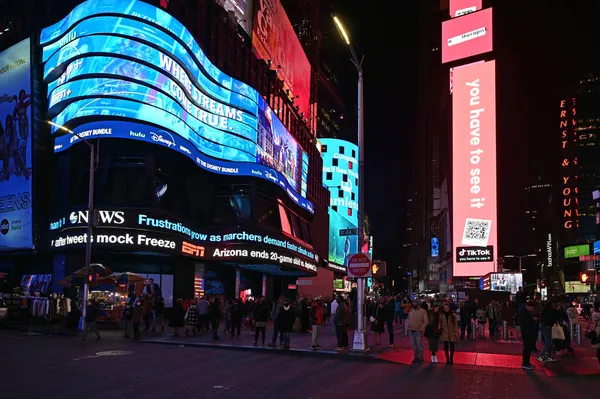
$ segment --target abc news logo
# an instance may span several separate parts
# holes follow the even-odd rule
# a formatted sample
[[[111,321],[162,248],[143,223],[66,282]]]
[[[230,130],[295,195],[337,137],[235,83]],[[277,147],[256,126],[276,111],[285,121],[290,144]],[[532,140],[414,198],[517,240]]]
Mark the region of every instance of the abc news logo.
[[[10,229],[10,224],[8,220],[7,219],[3,219],[0,223],[0,234],[5,235],[7,235]]]
[[[99,224],[106,225],[121,225],[125,223],[125,215],[123,211],[115,211],[95,210],[94,215],[92,222],[93,226],[98,226]],[[88,223],[89,219],[88,215],[89,215],[88,211],[73,211],[69,216],[69,221],[73,224],[79,225]]]

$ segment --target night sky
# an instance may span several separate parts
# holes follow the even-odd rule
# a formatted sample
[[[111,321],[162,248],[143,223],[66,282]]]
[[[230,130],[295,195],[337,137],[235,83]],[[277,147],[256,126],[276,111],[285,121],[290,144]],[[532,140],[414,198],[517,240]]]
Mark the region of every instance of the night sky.
[[[495,36],[498,92],[497,108],[499,220],[500,254],[518,253],[527,249],[519,247],[525,233],[521,228],[524,219],[523,206],[524,187],[535,182],[536,175],[552,182],[556,175],[558,164],[558,107],[560,99],[575,87],[580,73],[589,70],[598,70],[600,27],[598,20],[600,5],[590,6],[591,2],[495,0]],[[365,181],[366,210],[374,238],[375,258],[388,261],[388,267],[407,264],[406,253],[400,250],[405,237],[405,216],[411,172],[412,137],[420,133],[416,131],[417,61],[417,0],[410,0],[385,2],[385,7],[367,7],[363,0],[344,1],[338,13],[347,26],[358,53],[364,53],[365,97]],[[342,77],[351,99],[356,88],[356,73],[350,63]]]

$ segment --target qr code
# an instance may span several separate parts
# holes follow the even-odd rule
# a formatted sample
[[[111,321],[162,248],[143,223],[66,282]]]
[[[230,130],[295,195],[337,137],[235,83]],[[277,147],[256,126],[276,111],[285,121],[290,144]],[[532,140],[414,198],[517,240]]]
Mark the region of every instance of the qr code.
[[[462,245],[479,246],[483,247],[487,246],[490,232],[491,230],[491,220],[474,219],[466,218],[465,225],[462,240]]]

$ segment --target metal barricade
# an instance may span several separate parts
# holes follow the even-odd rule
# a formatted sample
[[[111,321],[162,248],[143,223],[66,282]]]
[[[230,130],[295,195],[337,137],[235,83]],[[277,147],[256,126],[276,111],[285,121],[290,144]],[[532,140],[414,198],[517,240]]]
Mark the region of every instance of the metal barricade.
[[[581,326],[578,324],[576,324],[575,327],[575,338],[576,344],[580,346],[581,344]]]
[[[409,321],[405,320],[404,327],[404,335],[405,337],[408,336],[408,322]]]
[[[503,333],[502,337],[504,341],[508,340],[508,323],[505,319],[503,322]]]
[[[471,323],[471,336],[472,340],[476,340],[477,335],[477,331],[478,327],[477,322],[476,320],[472,320]]]

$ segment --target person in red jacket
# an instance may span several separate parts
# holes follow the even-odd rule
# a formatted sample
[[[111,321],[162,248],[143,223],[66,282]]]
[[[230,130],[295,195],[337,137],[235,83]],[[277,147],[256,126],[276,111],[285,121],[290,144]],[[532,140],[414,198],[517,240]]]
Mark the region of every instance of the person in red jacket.
[[[315,350],[323,348],[319,344],[319,330],[324,321],[324,316],[323,307],[320,299],[315,299],[311,305],[310,314],[310,318],[312,326],[312,342],[311,349]]]

